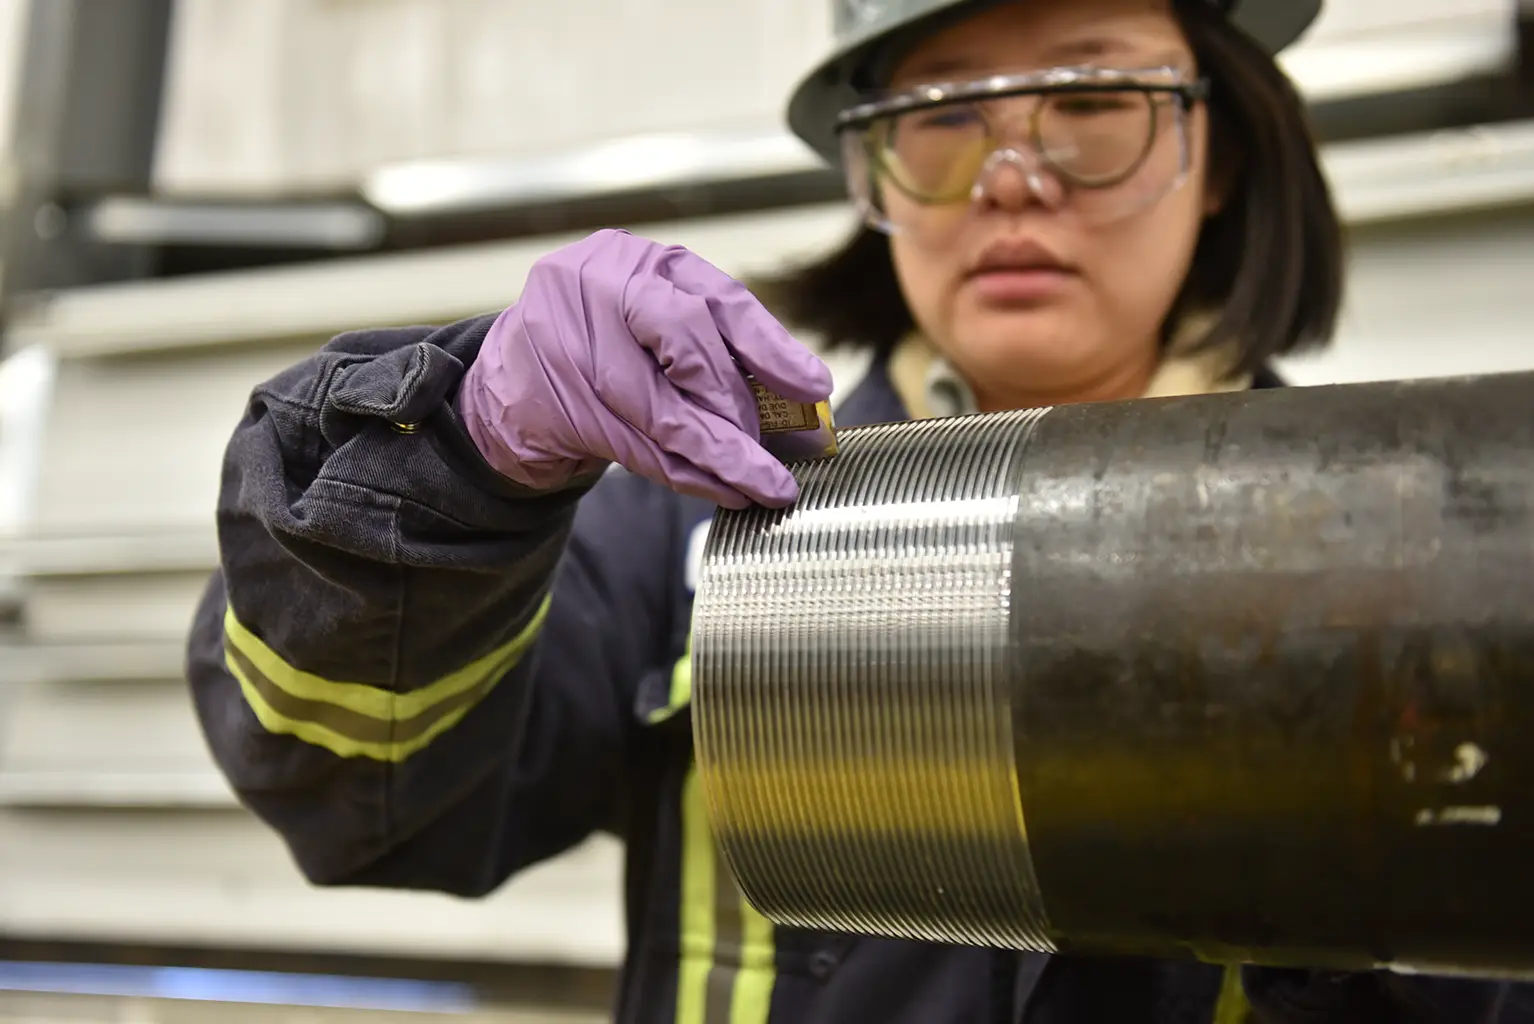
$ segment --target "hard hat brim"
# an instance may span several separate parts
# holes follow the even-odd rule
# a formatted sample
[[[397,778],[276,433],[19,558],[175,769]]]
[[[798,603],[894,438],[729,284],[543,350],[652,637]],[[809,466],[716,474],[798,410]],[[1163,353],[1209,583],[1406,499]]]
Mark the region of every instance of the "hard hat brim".
[[[963,12],[975,0],[952,0],[908,17],[879,22],[863,34],[844,39],[831,54],[800,80],[791,96],[787,112],[788,128],[833,166],[840,162],[840,147],[834,130],[837,115],[863,98],[851,80],[876,49],[897,33],[917,32]],[[1324,0],[1225,0],[1231,20],[1272,56],[1296,42],[1318,17]]]

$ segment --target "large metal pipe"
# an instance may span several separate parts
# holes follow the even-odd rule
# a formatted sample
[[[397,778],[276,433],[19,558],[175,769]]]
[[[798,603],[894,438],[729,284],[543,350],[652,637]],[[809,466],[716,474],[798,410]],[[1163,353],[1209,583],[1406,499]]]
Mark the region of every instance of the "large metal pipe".
[[[1324,967],[1523,974],[1534,963],[1534,373],[1099,404],[843,430],[840,457],[795,465],[803,494],[794,509],[720,512],[708,537],[694,613],[693,698],[698,773],[723,856],[753,905],[778,924],[1026,949],[1126,953]]]

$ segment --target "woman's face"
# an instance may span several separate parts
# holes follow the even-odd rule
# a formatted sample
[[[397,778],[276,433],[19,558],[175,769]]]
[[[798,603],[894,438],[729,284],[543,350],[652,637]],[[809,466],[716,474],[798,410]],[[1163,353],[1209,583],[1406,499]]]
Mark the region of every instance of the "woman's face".
[[[1186,124],[1191,166],[1184,184],[1110,219],[1089,213],[1097,197],[1066,188],[1035,164],[1006,159],[984,174],[985,192],[972,204],[920,205],[885,185],[884,209],[908,227],[890,239],[895,269],[917,325],[972,385],[983,409],[1131,396],[1143,388],[1158,359],[1160,329],[1187,273],[1202,220],[1215,209],[1205,190],[1206,118],[1202,104],[1195,104]],[[893,88],[1082,64],[1125,69],[1176,66],[1196,78],[1192,53],[1167,0],[1020,0],[990,8],[921,42],[899,62],[891,82]],[[1182,165],[1176,130],[1163,127],[1141,174],[1174,177],[1166,168]],[[1023,126],[1038,102],[1032,96],[1000,100]],[[1024,269],[1042,263],[1060,265],[1058,270]],[[1144,186],[1130,179],[1120,189]]]

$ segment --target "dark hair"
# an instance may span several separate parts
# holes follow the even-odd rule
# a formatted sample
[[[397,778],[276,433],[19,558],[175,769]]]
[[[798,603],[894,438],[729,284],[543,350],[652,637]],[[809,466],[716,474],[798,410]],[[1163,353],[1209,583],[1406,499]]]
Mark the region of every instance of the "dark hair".
[[[1168,328],[1196,310],[1215,314],[1198,348],[1232,346],[1239,354],[1233,373],[1253,373],[1275,356],[1324,346],[1329,342],[1342,304],[1345,255],[1342,229],[1321,169],[1302,98],[1276,62],[1205,0],[1177,0],[1176,9],[1203,73],[1209,78],[1209,184],[1228,193],[1222,209],[1203,224],[1190,271],[1168,318]],[[827,346],[867,345],[886,351],[915,326],[894,272],[887,237],[864,225],[839,248],[821,260],[753,284],[763,301],[793,328],[811,331]]]

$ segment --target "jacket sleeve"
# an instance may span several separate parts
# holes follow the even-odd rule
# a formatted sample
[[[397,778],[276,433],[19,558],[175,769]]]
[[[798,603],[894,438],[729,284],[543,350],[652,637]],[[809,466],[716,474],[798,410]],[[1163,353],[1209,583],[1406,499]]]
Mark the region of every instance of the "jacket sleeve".
[[[187,673],[198,716],[213,757],[240,799],[284,838],[304,875],[314,883],[431,889],[462,895],[484,895],[521,867],[555,855],[595,832],[621,830],[625,749],[631,738],[633,692],[667,630],[664,586],[669,493],[625,473],[584,480],[558,494],[523,492],[483,463],[452,407],[455,388],[494,318],[487,316],[446,327],[365,331],[339,336],[314,356],[255,388],[226,450],[217,509],[220,562],[197,611],[188,644]],[[630,530],[622,536],[605,522],[619,505]],[[634,544],[634,532],[654,524],[656,543]]]

